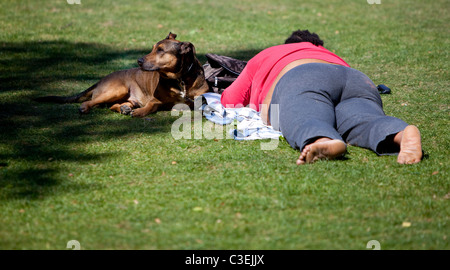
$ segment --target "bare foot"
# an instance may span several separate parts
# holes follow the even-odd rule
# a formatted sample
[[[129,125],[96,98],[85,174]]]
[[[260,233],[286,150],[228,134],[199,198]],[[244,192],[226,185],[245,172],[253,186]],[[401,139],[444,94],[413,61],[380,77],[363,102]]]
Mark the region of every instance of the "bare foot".
[[[346,151],[346,145],[343,141],[339,140],[334,140],[327,138],[321,138],[313,143],[306,146],[304,148],[296,163],[299,165],[307,163],[313,163],[318,160],[324,159],[331,160],[343,155]]]
[[[409,124],[403,131],[398,134],[400,137],[400,151],[398,157],[397,162],[401,164],[413,164],[418,163],[421,161],[423,153],[422,152],[421,141],[421,137],[419,129],[415,126]]]

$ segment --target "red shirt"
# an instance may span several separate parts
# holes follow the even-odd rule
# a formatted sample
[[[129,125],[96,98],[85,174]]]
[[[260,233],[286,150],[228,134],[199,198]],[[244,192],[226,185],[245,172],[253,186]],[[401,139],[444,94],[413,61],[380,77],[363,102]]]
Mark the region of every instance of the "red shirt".
[[[296,60],[305,59],[317,59],[349,67],[345,61],[333,53],[321,46],[316,46],[308,42],[296,43],[286,44],[270,47],[259,53],[251,59],[237,79],[222,93],[221,100],[222,105],[226,107],[249,106],[258,111],[277,76],[286,65]]]

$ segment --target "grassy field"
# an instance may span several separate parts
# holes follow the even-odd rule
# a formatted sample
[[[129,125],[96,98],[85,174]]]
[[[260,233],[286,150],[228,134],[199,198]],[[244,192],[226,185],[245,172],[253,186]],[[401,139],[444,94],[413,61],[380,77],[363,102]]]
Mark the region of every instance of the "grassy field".
[[[396,1],[382,0],[380,4],[368,4],[366,0],[283,1],[263,0],[218,1],[196,0],[114,0],[102,1],[82,0],[80,5],[70,5],[64,0],[1,0],[0,8],[0,249],[66,249],[67,241],[76,239],[83,249],[365,249],[368,241],[378,240],[382,249],[449,249],[450,213],[449,150],[450,146],[449,119],[450,94],[449,90],[450,4],[448,0],[414,0]],[[169,112],[159,112],[144,119],[135,119],[110,112],[107,108],[98,108],[80,118],[75,104],[58,105],[35,103],[31,98],[49,94],[67,95],[82,91],[110,72],[137,66],[136,59],[148,53],[152,45],[172,31],[177,34],[179,40],[192,42],[196,47],[198,58],[205,63],[205,53],[216,53],[246,60],[266,47],[282,43],[293,30],[308,29],[319,34],[325,41],[325,47],[337,53],[351,65],[367,74],[375,83],[388,85],[394,93],[382,96],[387,114],[401,118],[421,129],[426,157],[420,164],[408,166],[397,165],[395,156],[378,157],[371,151],[350,146],[345,159],[302,166],[294,165],[299,153],[282,140],[275,150],[261,150],[261,141],[241,142],[228,139],[174,140],[170,128],[177,118]]]

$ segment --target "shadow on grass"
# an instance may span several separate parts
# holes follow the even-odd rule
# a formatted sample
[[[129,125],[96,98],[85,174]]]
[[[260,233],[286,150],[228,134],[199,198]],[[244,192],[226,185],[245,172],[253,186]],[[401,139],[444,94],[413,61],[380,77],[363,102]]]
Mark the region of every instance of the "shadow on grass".
[[[110,63],[117,59],[136,59],[148,53],[149,50],[128,50],[122,51],[114,50],[108,46],[102,44],[90,43],[73,43],[65,41],[45,41],[41,42],[26,42],[20,43],[0,42],[1,49],[0,60],[0,69],[2,70],[0,92],[28,89],[35,90],[39,90],[47,86],[52,83],[60,81],[69,81],[96,80],[113,71],[114,67]]]
[[[77,165],[101,162],[111,157],[122,153],[113,151],[105,153],[87,153],[82,144],[122,137],[135,133],[147,133],[170,132],[172,119],[157,119],[150,124],[142,125],[142,119],[118,118],[108,111],[97,109],[90,114],[80,118],[76,111],[79,105],[69,104],[41,104],[30,100],[37,96],[53,94],[68,95],[85,89],[78,89],[80,83],[89,85],[115,70],[128,68],[132,66],[123,66],[123,59],[137,59],[149,52],[145,50],[130,50],[120,51],[101,44],[74,43],[63,41],[54,41],[50,42],[26,42],[22,43],[0,42],[1,49],[0,56],[0,179],[0,200],[23,199],[40,199],[56,192],[77,192],[101,188],[96,184],[83,184],[71,182],[66,175],[60,173],[67,167],[67,163]]]
[[[4,178],[0,183],[0,188],[2,191],[0,194],[0,200],[6,200],[23,199],[32,200],[43,199],[48,196],[58,194],[65,192],[76,193],[97,190],[102,188],[102,184],[97,184],[75,183],[64,179],[58,175],[59,173],[57,169],[34,168],[30,169],[13,169],[2,173]]]
[[[82,192],[101,188],[100,184],[83,184],[71,182],[63,172],[71,164],[80,165],[101,162],[111,157],[125,154],[121,151],[104,153],[86,153],[83,144],[112,140],[137,134],[169,133],[175,118],[159,113],[149,121],[116,115],[108,110],[94,109],[90,114],[80,117],[77,112],[78,104],[43,104],[32,101],[32,98],[45,95],[69,95],[80,92],[111,72],[138,66],[135,60],[147,54],[149,50],[118,50],[106,45],[91,43],[75,43],[64,41],[46,41],[42,42],[26,42],[20,43],[0,42],[0,98],[0,200],[29,199],[40,199],[62,192]],[[235,58],[247,60],[259,51],[242,51],[225,54]],[[203,64],[207,58],[202,55],[197,56]],[[123,61],[129,61],[128,67]]]

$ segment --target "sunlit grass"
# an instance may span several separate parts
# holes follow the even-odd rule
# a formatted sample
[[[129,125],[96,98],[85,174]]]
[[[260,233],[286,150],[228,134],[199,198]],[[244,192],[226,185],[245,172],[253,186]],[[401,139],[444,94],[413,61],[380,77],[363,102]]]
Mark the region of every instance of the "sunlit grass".
[[[79,240],[82,249],[365,249],[368,240],[377,239],[383,249],[448,249],[449,215],[449,96],[448,63],[449,39],[447,1],[382,1],[382,5],[370,5],[364,0],[344,1],[224,1],[93,1],[81,0],[82,5],[70,5],[65,1],[6,1],[0,3],[0,213],[0,249],[65,249],[68,240]],[[282,43],[291,32],[298,29],[308,29],[319,34],[325,41],[325,46],[368,75],[378,84],[383,83],[392,88],[393,93],[382,97],[387,113],[420,127],[427,157],[420,165],[398,166],[395,155],[379,157],[365,149],[350,147],[345,159],[299,167],[294,164],[299,153],[282,140],[274,151],[261,150],[261,142],[240,142],[227,139],[175,140],[171,134],[172,123],[177,119],[168,112],[159,112],[144,119],[135,119],[115,114],[104,108],[96,108],[88,115],[79,118],[76,104],[41,104],[30,101],[33,97],[50,94],[70,94],[82,91],[110,72],[136,66],[136,59],[147,53],[153,44],[172,31],[182,40],[192,42],[202,63],[206,53],[216,53],[247,60],[266,47]]]

